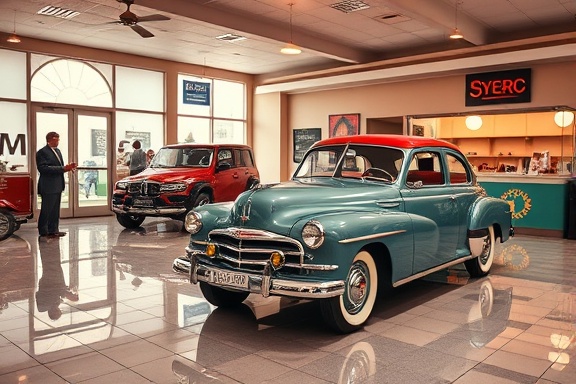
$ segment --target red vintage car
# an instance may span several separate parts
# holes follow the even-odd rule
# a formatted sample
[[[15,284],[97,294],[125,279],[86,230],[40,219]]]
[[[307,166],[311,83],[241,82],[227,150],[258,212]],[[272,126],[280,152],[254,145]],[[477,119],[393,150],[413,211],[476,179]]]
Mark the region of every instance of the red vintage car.
[[[29,173],[16,173],[8,172],[6,166],[6,162],[0,161],[0,241],[6,239],[19,229],[21,224],[27,222],[27,220],[33,217],[32,202],[32,181]]]
[[[256,167],[252,150],[249,146],[236,144],[176,144],[163,147],[155,154],[148,168],[139,174],[127,177],[116,182],[111,203],[111,208],[120,224],[127,228],[138,228],[147,217],[165,217],[182,220],[193,207],[210,203],[232,201],[241,193],[254,187],[259,184],[259,173]]]

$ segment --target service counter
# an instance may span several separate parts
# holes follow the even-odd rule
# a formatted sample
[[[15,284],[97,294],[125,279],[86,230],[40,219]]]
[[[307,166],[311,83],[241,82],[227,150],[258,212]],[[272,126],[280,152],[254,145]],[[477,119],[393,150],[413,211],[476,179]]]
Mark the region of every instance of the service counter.
[[[547,174],[531,175],[508,173],[489,173],[477,172],[477,180],[486,191],[489,196],[497,197],[507,200],[513,209],[512,222],[517,234],[523,234],[555,237],[566,238],[568,216],[568,200],[570,176],[551,175]]]

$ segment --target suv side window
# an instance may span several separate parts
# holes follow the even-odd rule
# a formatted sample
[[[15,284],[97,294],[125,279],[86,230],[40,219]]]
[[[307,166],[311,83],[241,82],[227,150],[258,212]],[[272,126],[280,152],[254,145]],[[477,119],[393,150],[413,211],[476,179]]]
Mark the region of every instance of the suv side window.
[[[248,150],[243,149],[245,150],[238,150],[239,154],[239,160],[238,162],[240,166],[253,167],[254,167],[254,163],[251,152]]]
[[[231,168],[235,166],[234,163],[233,151],[230,149],[226,148],[222,148],[219,150],[218,157],[218,167],[219,167],[223,165],[228,164],[228,167]]]

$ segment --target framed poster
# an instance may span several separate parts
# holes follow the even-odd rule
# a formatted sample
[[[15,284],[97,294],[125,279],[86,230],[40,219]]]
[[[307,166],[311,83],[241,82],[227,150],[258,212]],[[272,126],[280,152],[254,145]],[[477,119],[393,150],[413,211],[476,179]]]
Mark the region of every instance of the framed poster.
[[[355,135],[359,134],[360,130],[360,114],[342,114],[340,115],[329,115],[329,137],[344,136],[351,135]]]
[[[149,132],[135,131],[126,131],[125,136],[125,138],[132,142],[135,140],[140,140],[142,149],[147,149],[151,147],[151,133]]]
[[[92,143],[91,156],[104,156],[106,153],[106,145],[107,147],[106,138],[106,130],[100,129],[92,129],[91,135]]]
[[[321,128],[307,128],[303,129],[293,129],[293,162],[298,163],[302,160],[305,153],[310,147],[312,144],[321,139]]]

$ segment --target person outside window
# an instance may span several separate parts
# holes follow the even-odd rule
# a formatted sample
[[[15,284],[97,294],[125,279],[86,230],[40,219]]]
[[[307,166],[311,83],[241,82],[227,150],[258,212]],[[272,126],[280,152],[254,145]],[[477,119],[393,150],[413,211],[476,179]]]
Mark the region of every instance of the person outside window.
[[[97,183],[98,171],[96,170],[85,170],[84,173],[84,185],[83,185],[85,193],[86,198],[88,198],[91,190],[91,186],[94,185],[94,194],[96,194],[97,187]],[[96,167],[97,165],[94,160],[85,160],[83,164],[86,167]]]
[[[41,197],[41,207],[40,214],[38,218],[38,232],[41,237],[58,237],[65,236],[67,233],[59,231],[60,206],[62,194],[65,188],[64,172],[73,172],[77,167],[76,163],[72,162],[68,164],[64,164],[64,160],[62,154],[58,148],[59,140],[59,134],[55,132],[49,132],[46,136],[47,145],[36,152],[36,159],[37,169],[40,174],[37,187],[38,193]]]
[[[141,143],[138,139],[131,145],[134,149],[131,155],[129,163],[130,171],[130,175],[135,175],[141,172],[146,168],[147,164],[146,154],[141,148]]]

